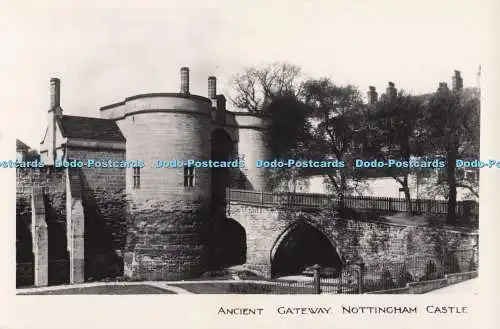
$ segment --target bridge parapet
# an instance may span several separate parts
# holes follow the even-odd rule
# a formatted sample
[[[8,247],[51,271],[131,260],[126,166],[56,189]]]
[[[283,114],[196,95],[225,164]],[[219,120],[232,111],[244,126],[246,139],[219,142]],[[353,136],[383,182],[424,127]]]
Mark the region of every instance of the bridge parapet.
[[[230,204],[235,203],[260,207],[306,209],[338,209],[339,205],[339,200],[335,195],[329,194],[305,193],[284,193],[234,189],[228,188],[226,191],[226,199]],[[365,211],[369,211],[388,214],[408,211],[408,202],[403,198],[370,197],[364,196],[346,196],[344,202],[345,207],[354,210]],[[446,214],[448,205],[447,201],[427,199],[412,199],[410,203],[411,211],[418,214]],[[472,217],[471,219],[477,220],[479,204],[474,201],[457,201],[456,212],[458,216],[463,216]]]

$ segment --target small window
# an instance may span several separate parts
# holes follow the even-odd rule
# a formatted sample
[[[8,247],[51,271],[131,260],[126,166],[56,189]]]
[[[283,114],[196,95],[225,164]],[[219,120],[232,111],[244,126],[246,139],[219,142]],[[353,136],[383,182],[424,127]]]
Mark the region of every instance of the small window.
[[[184,166],[184,186],[187,187],[193,187],[194,185],[194,167],[192,167]]]
[[[140,187],[140,169],[138,166],[137,168],[133,168],[133,188],[135,189],[139,189]]]
[[[472,182],[477,182],[478,178],[478,171],[474,171],[470,170],[465,172],[465,180]]]
[[[447,174],[445,169],[442,169],[440,168],[435,170],[437,170],[437,183],[444,182],[447,180]]]

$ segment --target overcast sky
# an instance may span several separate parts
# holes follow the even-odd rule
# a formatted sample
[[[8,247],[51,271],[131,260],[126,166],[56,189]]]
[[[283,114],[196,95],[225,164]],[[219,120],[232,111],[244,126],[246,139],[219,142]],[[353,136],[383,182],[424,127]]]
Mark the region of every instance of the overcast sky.
[[[484,54],[480,49],[489,38],[487,34],[489,21],[485,7],[490,0],[420,0],[416,1],[386,0],[301,0],[157,1],[120,1],[120,5],[107,1],[85,1],[79,6],[63,4],[68,1],[32,1],[33,5],[27,5],[28,1],[4,1],[0,15],[0,36],[4,39],[0,78],[8,101],[3,103],[9,112],[10,131],[31,146],[37,148],[45,125],[49,99],[49,78],[58,76],[62,82],[62,103],[64,114],[99,116],[98,108],[136,94],[148,92],[179,92],[179,67],[188,65],[191,69],[191,92],[205,96],[207,92],[207,76],[218,76],[218,91],[227,94],[229,77],[243,68],[278,61],[284,61],[301,66],[306,74],[313,77],[327,76],[342,84],[353,83],[366,92],[368,85],[375,85],[381,93],[389,81],[394,81],[397,87],[417,93],[435,91],[439,81],[450,82],[454,69],[461,69],[465,85],[475,85],[477,70]]]

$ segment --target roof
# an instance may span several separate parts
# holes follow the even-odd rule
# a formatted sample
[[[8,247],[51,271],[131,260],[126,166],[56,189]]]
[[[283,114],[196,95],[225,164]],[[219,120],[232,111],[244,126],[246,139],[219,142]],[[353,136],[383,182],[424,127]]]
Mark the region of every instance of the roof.
[[[198,95],[187,93],[148,93],[146,94],[140,94],[128,97],[123,101],[118,102],[101,107],[100,110],[101,111],[105,110],[119,106],[125,105],[129,101],[137,99],[145,98],[164,97],[171,97],[182,98],[193,99],[210,103],[213,102],[209,98]]]
[[[30,148],[30,147],[18,139],[16,139],[16,150],[24,149],[25,150],[29,150]]]
[[[477,96],[480,92],[479,88],[475,87],[464,87],[461,91],[461,92],[464,97],[464,98],[469,99]],[[434,93],[414,94],[409,94],[413,97],[425,103],[430,101],[436,94],[435,91]],[[381,95],[381,99],[383,99],[384,98],[386,94],[385,93]]]
[[[64,115],[57,120],[63,137],[87,139],[106,141],[125,142],[126,140],[115,121],[108,119]]]

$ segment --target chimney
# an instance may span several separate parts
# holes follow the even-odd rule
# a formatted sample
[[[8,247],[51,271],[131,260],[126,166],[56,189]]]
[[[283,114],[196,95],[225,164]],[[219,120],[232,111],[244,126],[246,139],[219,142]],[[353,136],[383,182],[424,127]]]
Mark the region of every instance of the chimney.
[[[376,91],[376,90],[375,86],[369,86],[368,97],[368,101],[370,105],[373,105],[377,103],[378,99],[378,94]]]
[[[216,77],[214,76],[210,76],[208,79],[208,98],[211,99],[215,99],[216,97]]]
[[[392,82],[388,82],[388,86],[386,90],[387,98],[388,101],[391,102],[395,101],[397,96],[397,89],[395,88],[395,84]]]
[[[454,73],[454,75],[452,79],[452,85],[453,91],[459,91],[463,89],[463,79],[461,76],[461,72],[457,70],[455,70]]]
[[[188,94],[189,94],[189,68],[187,67],[182,67],[181,70],[181,93]]]
[[[48,111],[47,131],[47,135],[45,137],[43,148],[47,149],[46,150],[46,154],[41,158],[43,162],[47,165],[54,165],[54,163],[57,159],[57,142],[56,138],[57,134],[57,121],[62,115],[62,110],[60,106],[60,80],[57,78],[50,78],[50,107]]]
[[[60,107],[60,79],[56,78],[51,78],[50,81],[50,109],[48,110],[52,110],[55,108]]]
[[[444,92],[449,91],[448,86],[446,82],[439,82],[438,92]]]

